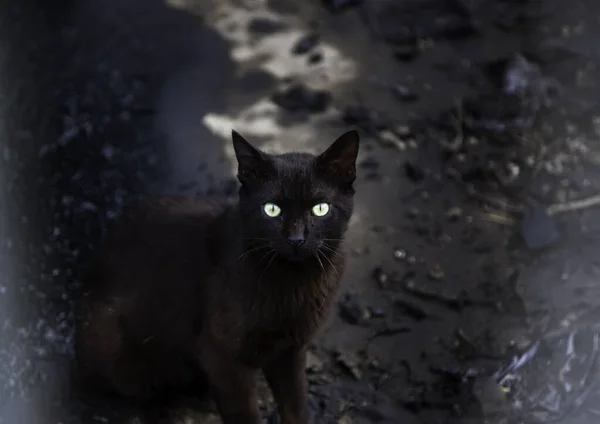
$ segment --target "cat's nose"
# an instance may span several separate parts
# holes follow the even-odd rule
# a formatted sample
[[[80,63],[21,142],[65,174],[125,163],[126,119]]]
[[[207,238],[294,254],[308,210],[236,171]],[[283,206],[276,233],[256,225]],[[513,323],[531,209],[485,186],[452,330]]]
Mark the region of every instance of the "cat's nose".
[[[291,245],[293,248],[297,248],[301,246],[301,245],[305,243],[305,239],[302,237],[290,237],[287,239],[287,243]]]

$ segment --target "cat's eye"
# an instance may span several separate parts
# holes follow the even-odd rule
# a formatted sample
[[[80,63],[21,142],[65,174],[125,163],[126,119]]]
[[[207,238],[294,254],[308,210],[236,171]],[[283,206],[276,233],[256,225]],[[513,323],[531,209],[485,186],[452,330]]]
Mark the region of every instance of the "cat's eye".
[[[281,208],[275,204],[273,203],[267,203],[263,205],[263,210],[268,217],[274,218],[280,215],[281,213]]]
[[[320,203],[314,206],[313,205],[312,212],[314,216],[321,217],[327,215],[330,209],[330,205],[327,203]]]

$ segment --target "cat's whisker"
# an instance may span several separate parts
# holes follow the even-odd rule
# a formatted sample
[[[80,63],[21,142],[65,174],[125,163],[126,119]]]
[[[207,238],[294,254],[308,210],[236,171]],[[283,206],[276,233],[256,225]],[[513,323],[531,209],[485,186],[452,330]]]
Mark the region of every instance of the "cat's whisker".
[[[317,250],[315,256],[315,257],[319,263],[321,268],[324,274],[326,271],[322,262],[319,255],[319,250]]]
[[[236,259],[237,261],[242,260],[243,260],[250,255],[250,254],[265,248],[269,247],[269,245],[268,244],[265,244],[258,246],[248,250],[243,253]]]
[[[323,256],[329,263],[338,277],[339,277],[339,274],[337,269],[333,263],[327,256],[328,255],[323,254]],[[319,250],[317,250],[317,253],[319,253]]]
[[[277,256],[277,252],[273,249],[268,253],[270,253],[272,252],[273,254],[265,267],[259,281],[259,285],[261,284],[264,276],[268,268],[272,262],[276,257]]]
[[[325,249],[329,252],[337,256],[342,257],[343,255],[330,246],[325,243],[320,246]]]
[[[256,263],[258,265],[270,254],[276,251],[272,248],[264,254]]]
[[[334,256],[339,258],[343,258],[343,255],[340,253],[334,250],[329,247],[323,246],[320,247],[324,250],[323,254],[329,258],[330,256]]]
[[[250,254],[263,248],[265,246],[259,246],[245,251],[236,259],[238,260],[242,259],[246,257]]]

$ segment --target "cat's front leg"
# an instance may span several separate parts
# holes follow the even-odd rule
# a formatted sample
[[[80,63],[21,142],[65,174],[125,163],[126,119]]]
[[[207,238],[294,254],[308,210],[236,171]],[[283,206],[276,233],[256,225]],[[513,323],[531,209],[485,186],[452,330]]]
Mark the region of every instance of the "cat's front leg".
[[[307,404],[308,384],[305,368],[306,358],[306,347],[290,349],[279,355],[264,366],[263,371],[277,404],[281,420],[281,424],[308,424],[308,418]]]
[[[256,370],[241,365],[231,360],[217,349],[205,348],[202,353],[201,361],[210,385],[212,395],[219,410],[223,424],[260,424],[261,422],[256,385]]]

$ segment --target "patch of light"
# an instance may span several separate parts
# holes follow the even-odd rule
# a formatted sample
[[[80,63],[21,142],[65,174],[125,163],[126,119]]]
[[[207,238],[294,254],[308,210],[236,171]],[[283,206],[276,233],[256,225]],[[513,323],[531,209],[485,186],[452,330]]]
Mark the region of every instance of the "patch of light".
[[[236,118],[229,115],[212,113],[206,114],[203,118],[204,125],[215,135],[225,138],[230,138],[232,128],[244,134],[249,133],[255,136],[262,137],[273,137],[281,134],[282,128],[276,123],[276,110],[277,106],[265,99],[261,99],[241,112]]]
[[[230,53],[233,60],[241,65],[251,65],[269,73],[278,79],[296,75],[312,88],[335,90],[336,86],[351,81],[357,74],[358,68],[356,63],[342,54],[337,48],[324,42],[320,43],[319,48],[324,60],[317,66],[309,65],[304,56],[293,56],[290,52],[291,46],[301,37],[306,35],[306,31],[297,19],[278,14],[267,8],[267,2],[261,0],[254,2],[251,8],[241,7],[225,2],[221,3],[217,12],[213,13],[214,19],[207,20],[215,30],[232,44]],[[276,152],[284,150],[285,141],[280,138],[284,133],[287,140],[294,139],[294,148],[310,147],[309,139],[317,140],[320,125],[314,125],[320,120],[330,117],[332,111],[310,118],[308,122],[296,124],[282,128],[278,121],[278,108],[267,97],[263,97],[234,116],[228,115],[207,114],[203,119],[204,124],[215,134],[226,139],[230,139],[231,129],[235,128],[249,138],[258,137],[269,139],[262,147],[266,150]],[[283,24],[288,28],[269,35],[262,35],[258,39],[248,32],[248,24],[256,18],[267,19]]]
[[[188,9],[189,7],[189,1],[187,0],[166,0],[165,2],[167,6],[176,9]]]

